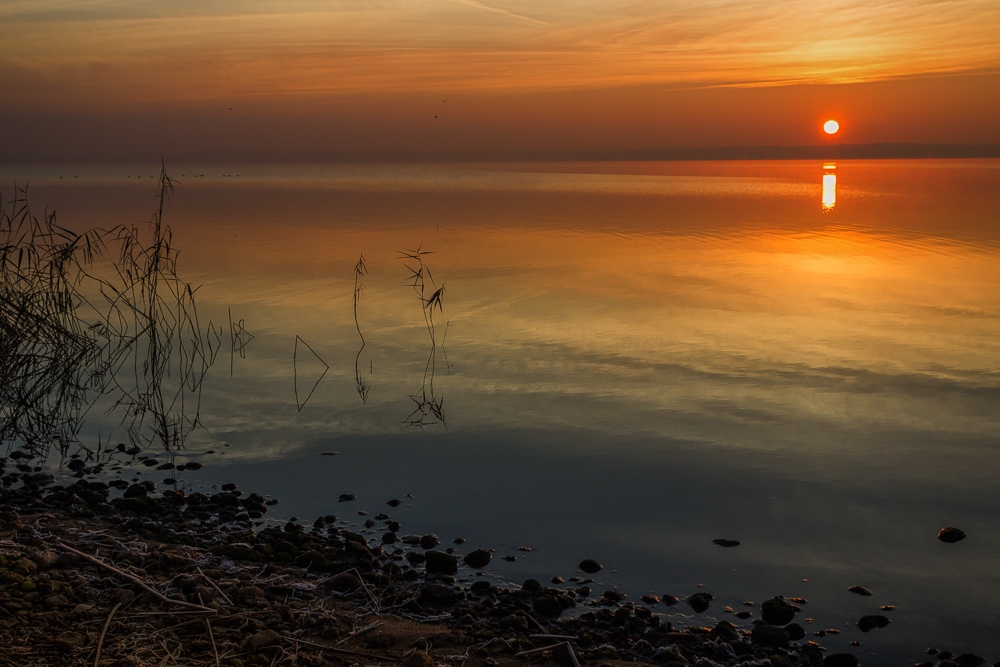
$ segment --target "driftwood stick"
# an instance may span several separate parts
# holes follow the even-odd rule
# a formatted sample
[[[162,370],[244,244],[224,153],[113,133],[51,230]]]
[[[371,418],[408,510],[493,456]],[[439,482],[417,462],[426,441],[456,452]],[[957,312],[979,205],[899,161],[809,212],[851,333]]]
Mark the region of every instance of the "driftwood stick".
[[[578,640],[578,637],[574,636],[563,635],[549,634],[531,634],[528,638],[535,639],[549,639],[556,640],[569,641]]]
[[[209,618],[203,617],[204,622],[211,642],[213,656],[215,660],[216,667],[221,667],[220,660],[217,647]],[[200,593],[198,594],[199,602],[204,603]]]
[[[361,657],[394,662],[403,662],[401,658],[349,650],[318,643],[307,640],[289,637],[282,637],[286,640],[304,644],[332,652]]]
[[[554,644],[548,646],[521,651],[515,654],[515,657],[519,657],[543,652],[559,648],[563,646],[567,645],[567,642],[562,642]]]
[[[519,657],[547,651],[564,647],[569,656],[574,667],[581,667],[580,663],[571,645],[567,640],[559,643],[539,648],[522,651],[515,654],[515,657]]]
[[[234,604],[228,597],[219,587],[219,586],[202,571],[201,568],[196,566],[196,569],[201,576],[220,594],[227,604],[231,606],[235,606]]]
[[[122,603],[118,601],[112,609],[108,616],[104,625],[98,641],[94,663],[94,667],[98,667],[101,655],[103,643],[113,617],[122,604]]]
[[[61,543],[56,543],[56,547],[75,554],[125,578],[137,585],[147,592],[164,602],[207,613],[215,614],[216,610],[184,601],[168,598],[153,588],[149,586],[137,577],[121,570],[95,557],[80,551]]]

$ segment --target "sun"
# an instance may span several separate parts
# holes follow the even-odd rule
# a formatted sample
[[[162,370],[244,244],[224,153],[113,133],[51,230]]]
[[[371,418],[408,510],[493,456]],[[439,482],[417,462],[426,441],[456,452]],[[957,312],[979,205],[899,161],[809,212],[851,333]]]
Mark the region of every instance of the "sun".
[[[840,127],[839,123],[835,120],[830,120],[826,121],[823,125],[823,129],[826,134],[831,135],[835,134],[839,131]]]

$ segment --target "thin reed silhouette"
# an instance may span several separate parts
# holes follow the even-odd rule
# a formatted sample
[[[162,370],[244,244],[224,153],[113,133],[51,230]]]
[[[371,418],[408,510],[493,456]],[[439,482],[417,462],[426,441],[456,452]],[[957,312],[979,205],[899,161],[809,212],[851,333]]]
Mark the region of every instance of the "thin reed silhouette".
[[[361,341],[361,345],[356,356],[355,363],[355,370],[356,390],[363,402],[366,404],[370,389],[370,385],[362,378],[359,367],[360,361],[360,357],[366,345],[366,341],[360,327],[358,316],[358,306],[361,295],[363,294],[364,286],[361,280],[368,272],[363,252],[354,268],[354,276],[355,280],[353,298],[353,311],[355,324]],[[373,367],[370,361],[370,375]]]
[[[300,413],[309,400],[313,394],[323,378],[329,370],[329,366],[300,336],[296,335],[295,340],[295,345],[293,353],[293,373],[294,389],[297,409]],[[316,360],[323,365],[324,369],[312,386],[304,400],[300,400],[298,369],[299,346],[300,342],[311,353]]]
[[[422,258],[432,253],[428,251],[423,251],[419,245],[417,249],[400,251],[400,257],[410,274],[406,285],[413,289],[420,301],[423,318],[430,340],[430,349],[424,372],[420,390],[408,397],[415,403],[415,408],[404,421],[406,425],[422,428],[438,423],[447,426],[443,410],[443,397],[436,396],[434,385],[437,346],[436,329],[434,318],[435,309],[443,313],[443,299],[445,288],[443,282],[439,288],[435,283],[431,271]]]

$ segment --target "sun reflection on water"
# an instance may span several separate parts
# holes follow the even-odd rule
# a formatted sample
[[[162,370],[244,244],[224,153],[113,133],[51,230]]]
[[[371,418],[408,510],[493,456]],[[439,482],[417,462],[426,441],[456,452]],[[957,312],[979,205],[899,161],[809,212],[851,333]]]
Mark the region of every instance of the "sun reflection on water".
[[[822,179],[822,191],[821,200],[823,211],[826,212],[832,210],[836,204],[836,174],[832,173],[836,168],[836,163],[827,163],[823,165],[824,171]]]

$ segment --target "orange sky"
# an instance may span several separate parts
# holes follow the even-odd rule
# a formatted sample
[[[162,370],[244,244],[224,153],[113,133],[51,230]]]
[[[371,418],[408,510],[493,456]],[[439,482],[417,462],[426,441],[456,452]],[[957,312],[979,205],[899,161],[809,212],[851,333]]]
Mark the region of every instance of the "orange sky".
[[[14,0],[0,4],[0,119],[6,129],[4,160],[87,158],[125,159],[158,156],[207,159],[323,158],[349,153],[514,151],[821,143],[821,121],[833,116],[842,121],[841,142],[1000,143],[1000,3],[990,0],[884,2],[857,0],[750,2],[743,0],[675,0],[671,2],[404,0],[181,1],[152,3],[123,0]]]

